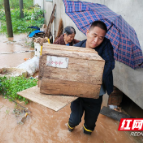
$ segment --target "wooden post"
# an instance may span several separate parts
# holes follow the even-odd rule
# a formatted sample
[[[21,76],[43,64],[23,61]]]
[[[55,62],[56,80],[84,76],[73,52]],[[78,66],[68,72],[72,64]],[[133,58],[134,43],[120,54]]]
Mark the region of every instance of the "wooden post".
[[[23,18],[24,18],[23,7],[23,0],[19,0],[20,10],[20,17]]]
[[[8,37],[13,37],[13,32],[12,27],[11,16],[10,9],[9,0],[4,0],[4,4],[6,19],[7,27],[7,31]]]

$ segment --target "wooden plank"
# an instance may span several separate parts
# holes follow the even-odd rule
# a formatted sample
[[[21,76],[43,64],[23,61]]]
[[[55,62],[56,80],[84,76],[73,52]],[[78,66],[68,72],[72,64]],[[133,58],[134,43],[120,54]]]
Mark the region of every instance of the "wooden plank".
[[[62,108],[76,99],[78,98],[76,97],[61,96],[51,95],[47,95],[40,93],[40,88],[37,87],[39,86],[35,86],[35,87],[30,88],[17,93],[17,94],[26,98],[32,101],[42,105],[51,109],[55,111],[57,111],[61,109]]]
[[[42,53],[42,55],[48,55],[62,57],[70,57],[75,58],[88,60],[97,61],[104,61],[98,54],[94,53],[86,53],[73,51],[69,51],[59,50],[48,49],[47,48],[46,53]]]
[[[95,85],[100,84],[101,86],[102,82],[102,75],[97,73],[96,71],[95,74],[90,72],[90,74],[87,72],[80,70],[82,71],[77,71],[65,69],[61,69],[52,67],[47,67],[49,66],[45,67],[43,75],[44,78],[55,79],[63,80],[74,81],[90,84],[94,84]]]
[[[54,15],[56,8],[56,4],[54,4],[54,7],[52,11],[48,25],[45,33],[45,37],[51,38],[50,37],[51,25],[55,17]]]
[[[97,51],[93,50],[95,49],[87,48],[76,47],[72,46],[60,45],[55,44],[43,43],[43,54],[48,52],[45,51],[48,49],[58,50],[67,51],[81,52],[86,53],[94,53],[98,54]]]
[[[40,55],[39,64],[39,72],[38,79],[39,81],[42,77],[44,72],[44,67],[46,64],[44,60],[42,59],[45,57],[41,56]],[[39,84],[38,83],[38,85],[39,85]]]
[[[99,96],[99,92],[100,92],[101,85],[95,85],[89,84],[78,82],[69,81],[63,80],[65,81],[61,80],[53,79],[42,78],[41,83],[40,92],[43,93],[48,94],[59,95],[64,94],[62,95],[67,95],[71,96],[72,95],[80,97],[95,98],[96,100]]]

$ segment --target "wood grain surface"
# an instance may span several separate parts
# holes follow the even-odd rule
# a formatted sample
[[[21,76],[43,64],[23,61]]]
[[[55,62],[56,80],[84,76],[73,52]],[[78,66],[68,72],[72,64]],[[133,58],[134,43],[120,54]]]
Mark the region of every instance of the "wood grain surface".
[[[65,96],[48,95],[47,95],[40,93],[40,88],[37,87],[39,86],[34,86],[34,87],[27,89],[17,93],[17,94],[26,98],[32,101],[42,105],[51,109],[55,111],[57,111],[61,109],[62,108],[76,99],[77,99],[77,97]]]

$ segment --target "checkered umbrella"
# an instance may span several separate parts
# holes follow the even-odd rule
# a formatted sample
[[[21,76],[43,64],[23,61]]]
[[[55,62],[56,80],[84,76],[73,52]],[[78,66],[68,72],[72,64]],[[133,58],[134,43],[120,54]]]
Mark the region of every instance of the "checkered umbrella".
[[[133,68],[134,69],[139,68],[143,68],[143,57],[139,42],[135,31],[122,17],[122,16],[117,14],[112,11],[107,7],[104,5],[99,4],[95,3],[86,2],[78,1],[71,1],[63,0],[65,7],[65,11],[70,18],[71,18],[78,28],[81,31],[85,34],[87,30],[90,26],[92,22],[96,20],[100,20],[104,22],[106,25],[108,29],[106,36],[111,42],[113,46],[114,50],[114,58],[118,61],[123,63]]]

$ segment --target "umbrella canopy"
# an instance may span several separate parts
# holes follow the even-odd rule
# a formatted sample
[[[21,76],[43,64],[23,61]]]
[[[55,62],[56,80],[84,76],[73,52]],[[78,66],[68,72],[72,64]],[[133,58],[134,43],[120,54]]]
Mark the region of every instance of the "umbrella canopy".
[[[93,21],[98,20],[102,21],[106,24],[108,31],[106,35],[107,38],[110,39],[114,49],[114,59],[125,64],[133,68],[134,69],[139,68],[143,68],[143,57],[141,48],[135,31],[122,17],[122,16],[117,14],[104,5],[99,4],[95,3],[76,1],[71,1],[63,0],[65,7],[65,11],[67,15],[71,18],[81,32],[82,31],[85,35],[87,30],[90,26]]]

